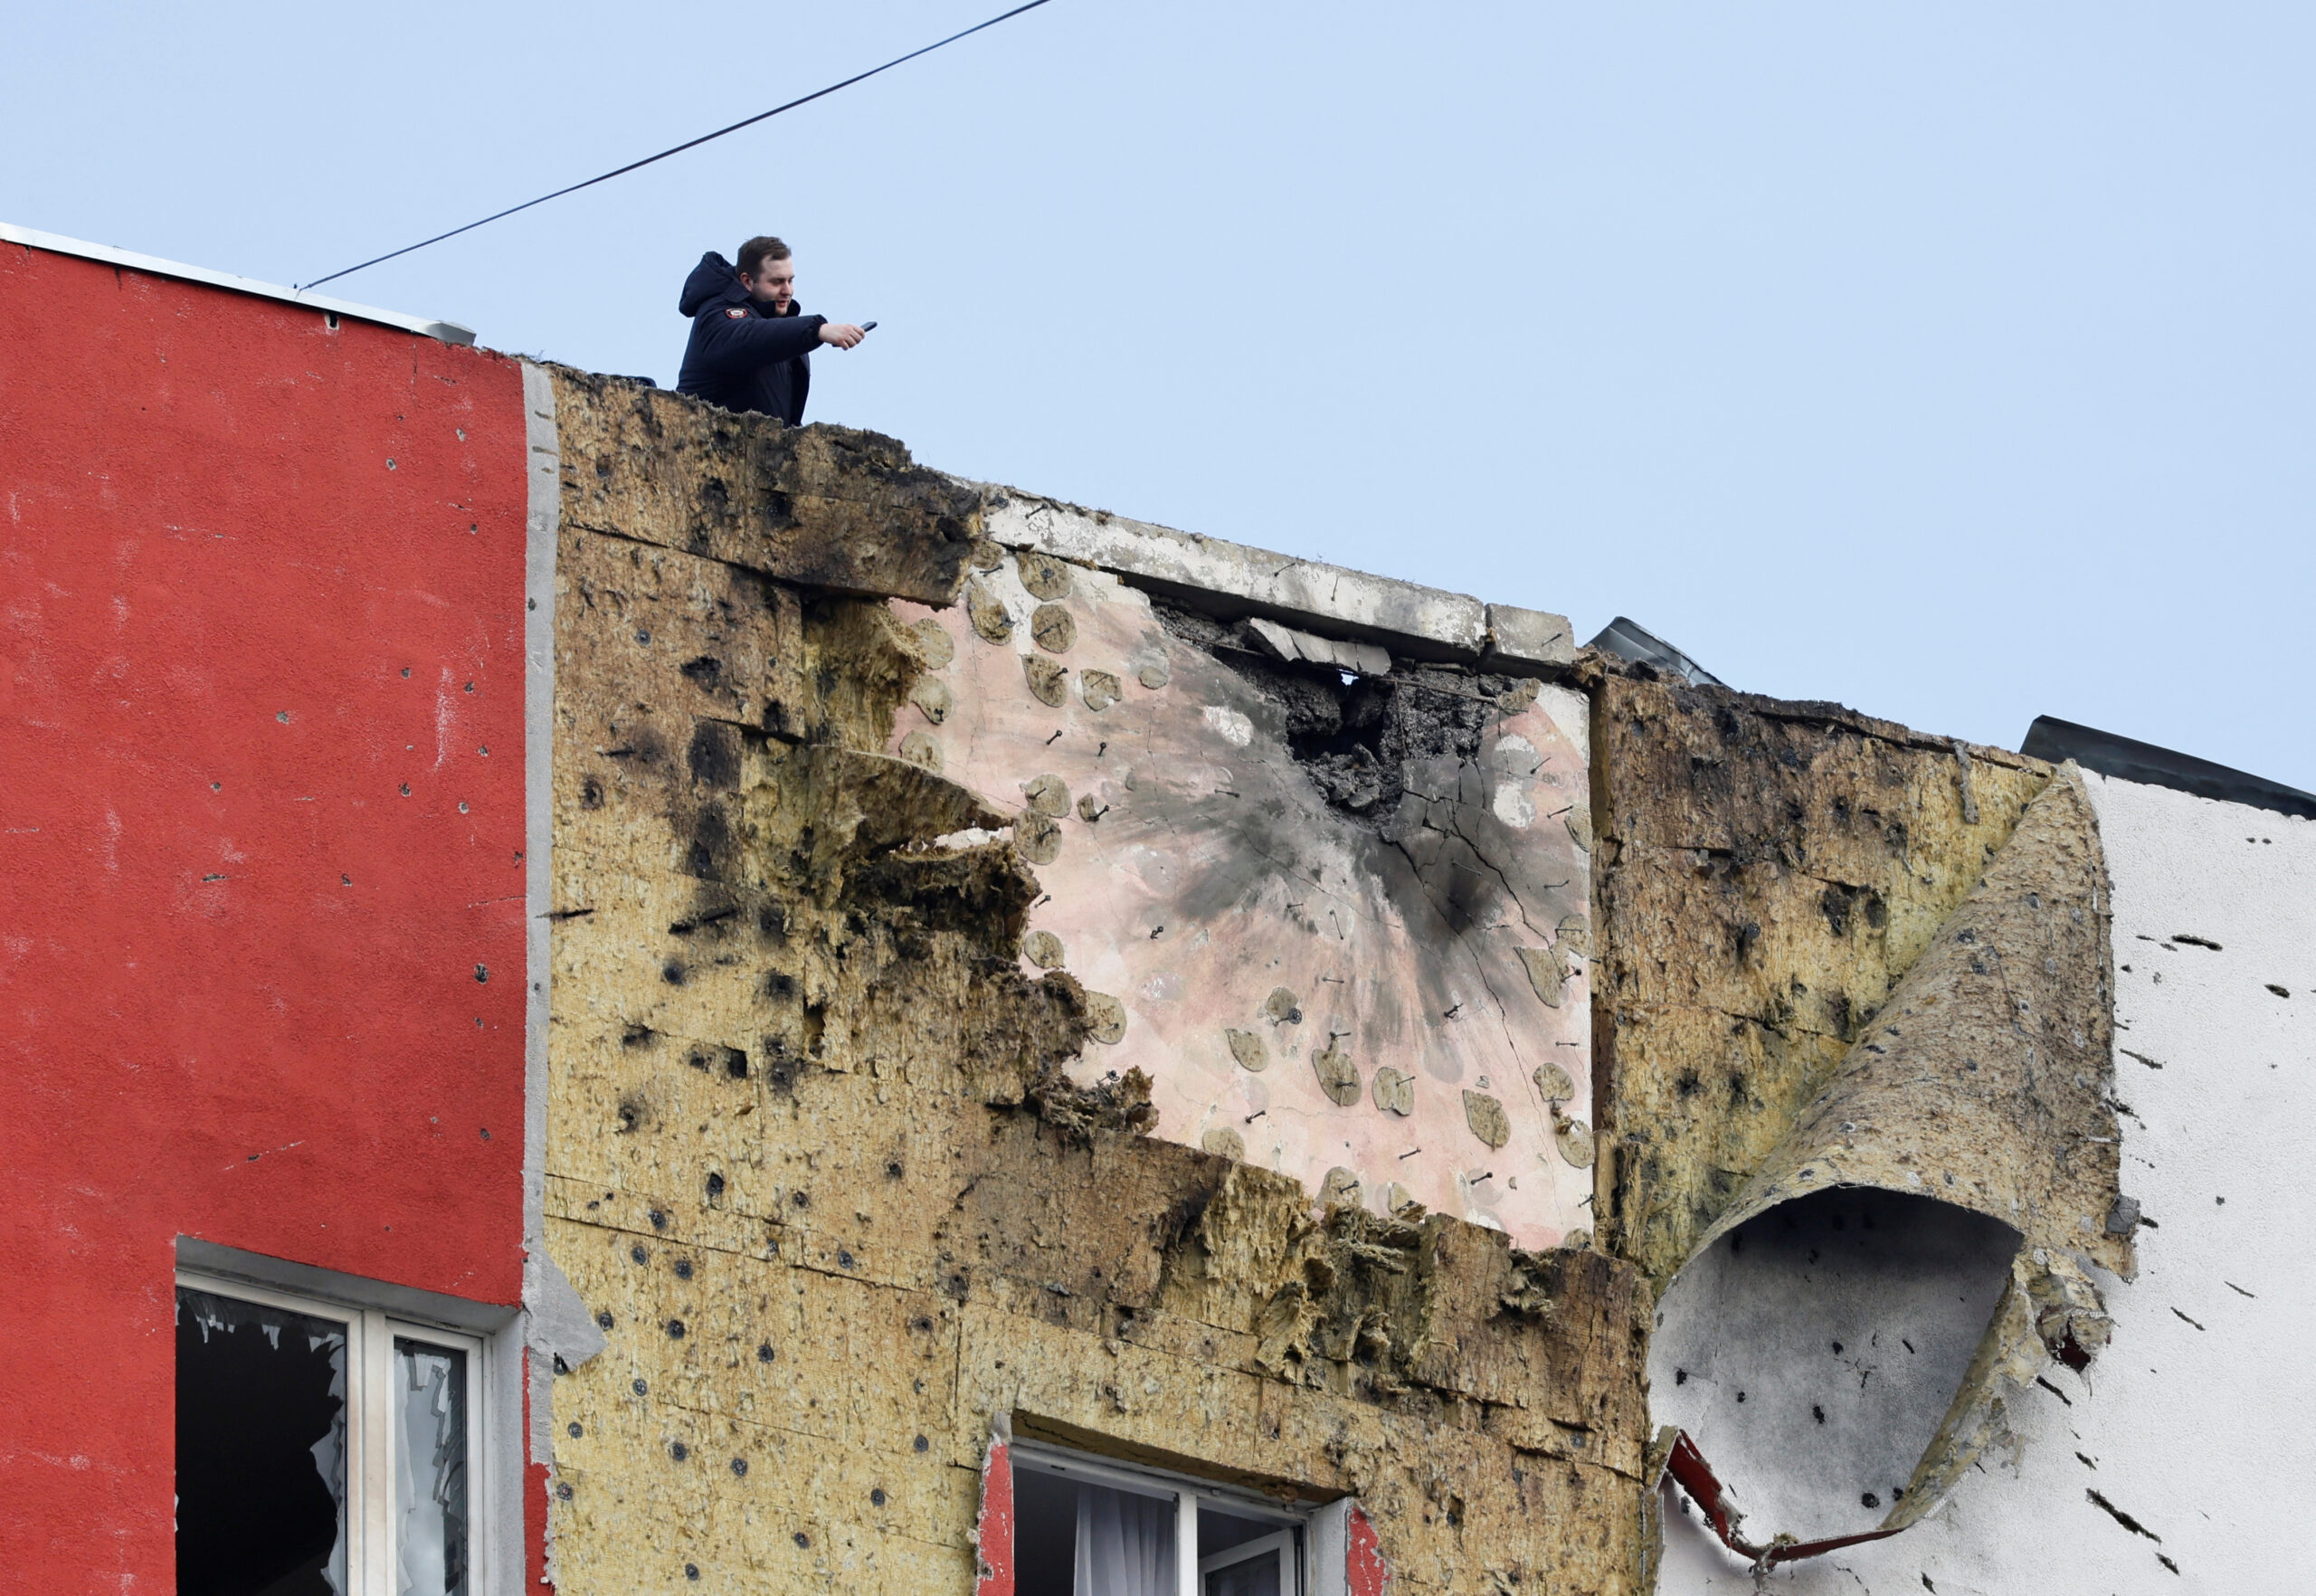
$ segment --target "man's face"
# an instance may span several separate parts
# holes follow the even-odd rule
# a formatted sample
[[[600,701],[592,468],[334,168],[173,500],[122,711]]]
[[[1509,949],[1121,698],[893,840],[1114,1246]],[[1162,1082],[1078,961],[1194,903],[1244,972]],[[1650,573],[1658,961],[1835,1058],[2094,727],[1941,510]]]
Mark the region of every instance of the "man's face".
[[[760,271],[754,278],[743,272],[740,280],[754,301],[768,308],[776,314],[785,314],[793,296],[795,278],[793,259],[765,260],[760,263]]]

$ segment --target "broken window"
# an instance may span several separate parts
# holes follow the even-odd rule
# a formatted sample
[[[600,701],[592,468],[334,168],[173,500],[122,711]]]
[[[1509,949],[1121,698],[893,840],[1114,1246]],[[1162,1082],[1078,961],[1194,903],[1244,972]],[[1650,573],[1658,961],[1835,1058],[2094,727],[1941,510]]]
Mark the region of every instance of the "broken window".
[[[342,1321],[180,1287],[177,1297],[176,1351],[177,1587],[182,1596],[327,1596],[346,1591],[346,1413],[347,1325]]]
[[[1155,1471],[1136,1469],[1042,1446],[1017,1444],[1014,1450],[1016,1596],[1307,1596],[1305,1515],[1259,1496]]]
[[[396,1540],[397,1596],[467,1596],[469,1586],[468,1485],[469,1434],[466,1354],[463,1350],[398,1336],[394,1340],[394,1521]]]
[[[470,1596],[477,1552],[469,1483],[482,1444],[473,1392],[482,1344],[459,1333],[394,1321],[379,1310],[332,1304],[241,1284],[180,1273],[177,1290],[176,1442],[178,1591],[185,1596]]]

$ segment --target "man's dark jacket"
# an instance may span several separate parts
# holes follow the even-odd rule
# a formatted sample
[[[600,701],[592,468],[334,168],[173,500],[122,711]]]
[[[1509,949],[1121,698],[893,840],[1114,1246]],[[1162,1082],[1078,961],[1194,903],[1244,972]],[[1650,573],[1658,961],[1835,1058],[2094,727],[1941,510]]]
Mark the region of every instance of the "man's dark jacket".
[[[788,425],[801,425],[810,384],[809,351],[817,346],[825,317],[802,315],[793,300],[784,317],[752,299],[735,270],[718,252],[706,253],[684,283],[679,309],[693,321],[678,385],[679,392],[704,398],[732,411],[778,414]]]

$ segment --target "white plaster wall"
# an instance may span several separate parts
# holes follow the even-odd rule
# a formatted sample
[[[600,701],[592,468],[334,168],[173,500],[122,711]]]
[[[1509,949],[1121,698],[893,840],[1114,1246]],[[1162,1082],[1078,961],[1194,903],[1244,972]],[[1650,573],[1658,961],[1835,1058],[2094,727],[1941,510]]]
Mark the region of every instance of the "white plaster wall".
[[[1764,1588],[1805,1596],[2106,1596],[2316,1591],[2309,1482],[2316,1477],[2316,1371],[2305,1338],[2316,1313],[2316,1190],[2307,1149],[2316,1120],[2316,823],[2089,774],[2112,879],[2124,1191],[2143,1204],[2136,1281],[2100,1280],[2116,1323],[2112,1344],[2083,1378],[2053,1363],[2039,1404],[2017,1416],[2017,1454],[1989,1458],[1932,1518],[1894,1538],[1776,1571]],[[1753,1591],[1755,1582],[1668,1484],[1661,1591],[1670,1596]],[[2136,1534],[2091,1498],[2093,1491],[2143,1528]],[[2219,945],[2218,951],[2176,940],[2183,934]]]

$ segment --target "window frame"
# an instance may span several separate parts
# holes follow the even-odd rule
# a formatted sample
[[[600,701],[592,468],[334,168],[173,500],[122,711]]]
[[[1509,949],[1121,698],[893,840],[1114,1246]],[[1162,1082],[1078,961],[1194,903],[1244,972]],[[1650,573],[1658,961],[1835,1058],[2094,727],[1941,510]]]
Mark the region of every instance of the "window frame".
[[[175,1287],[345,1325],[346,1340],[346,1596],[396,1596],[399,1588],[394,1498],[394,1418],[395,1340],[405,1339],[460,1352],[466,1359],[468,1586],[470,1596],[485,1596],[493,1590],[494,1515],[486,1510],[496,1442],[483,1398],[491,1379],[489,1337],[356,1302],[291,1291],[181,1266],[175,1270]]]
[[[1299,1596],[1302,1589],[1299,1559],[1307,1537],[1297,1534],[1291,1526],[1232,1546],[1199,1560],[1197,1572],[1200,1593],[1203,1596],[1205,1578],[1210,1574],[1226,1571],[1258,1559],[1268,1553],[1276,1561],[1280,1572],[1281,1591],[1287,1596]]]
[[[1059,1477],[1145,1496],[1172,1499],[1175,1507],[1176,1596],[1203,1596],[1205,1568],[1198,1553],[1197,1510],[1202,1504],[1239,1517],[1273,1523],[1291,1541],[1284,1566],[1293,1583],[1286,1587],[1289,1596],[1312,1596],[1318,1588],[1314,1563],[1316,1519],[1324,1505],[1290,1506],[1258,1492],[1172,1471],[1088,1454],[1049,1443],[1016,1439],[1010,1444],[1010,1464],[1017,1480],[1023,1471]],[[1219,1566],[1247,1559],[1248,1542],[1202,1560]]]

